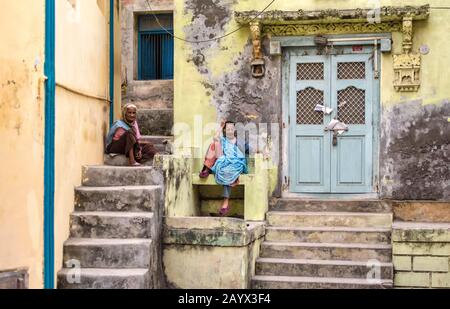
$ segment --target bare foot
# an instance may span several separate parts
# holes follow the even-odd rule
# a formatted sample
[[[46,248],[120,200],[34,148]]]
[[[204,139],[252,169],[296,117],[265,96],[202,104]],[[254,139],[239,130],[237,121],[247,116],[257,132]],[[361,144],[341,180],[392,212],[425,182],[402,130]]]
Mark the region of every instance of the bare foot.
[[[141,164],[137,162],[130,162],[129,166],[130,165],[132,167],[137,167],[141,166]]]

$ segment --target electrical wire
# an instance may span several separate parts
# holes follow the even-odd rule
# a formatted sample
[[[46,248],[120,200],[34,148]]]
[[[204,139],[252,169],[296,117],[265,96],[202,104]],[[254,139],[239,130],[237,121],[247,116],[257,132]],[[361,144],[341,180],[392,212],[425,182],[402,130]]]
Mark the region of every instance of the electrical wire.
[[[220,40],[221,39],[233,34],[247,26],[243,25],[237,28],[232,31],[220,36],[206,40],[193,41],[182,38],[175,35],[166,29],[160,22],[157,16],[154,12],[150,4],[149,0],[145,0],[151,13],[154,17],[157,23],[161,28],[163,31],[170,35],[174,38],[185,42],[196,44],[203,43]],[[249,21],[251,22],[255,20],[260,16],[270,7],[271,7],[276,0],[272,0],[269,4],[252,19]]]
[[[210,42],[219,40],[237,32],[247,26],[243,25],[237,28],[232,31],[225,34],[224,35],[209,39],[205,40],[193,41],[182,38],[175,35],[171,32],[166,29],[161,23],[159,19],[152,8],[151,3],[150,5],[150,0],[146,0],[147,5],[151,13],[162,30],[174,38],[185,42],[196,44]],[[252,19],[249,21],[251,22],[255,20],[261,16],[267,9],[271,7],[276,0],[272,0],[269,4]],[[450,7],[430,7],[430,9],[443,10],[450,10]]]

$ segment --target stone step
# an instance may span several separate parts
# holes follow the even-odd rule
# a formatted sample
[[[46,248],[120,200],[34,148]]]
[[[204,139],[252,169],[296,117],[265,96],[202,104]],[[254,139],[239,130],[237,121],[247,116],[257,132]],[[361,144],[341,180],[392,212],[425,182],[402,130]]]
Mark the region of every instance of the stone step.
[[[113,186],[128,186],[151,185],[159,185],[163,183],[164,179],[161,171],[153,167],[144,166],[138,167],[104,166],[83,166],[82,175],[82,185],[85,186],[104,187]]]
[[[75,190],[75,211],[123,211],[140,212],[138,211],[150,212],[154,211],[160,202],[160,197],[162,188],[159,186],[117,186],[113,187],[77,187]]]
[[[150,268],[152,239],[100,239],[78,238],[69,238],[64,244],[64,258],[63,256],[64,265],[68,267],[67,262],[76,261],[80,263],[79,266],[83,268]]]
[[[71,214],[70,221],[70,236],[76,238],[151,238],[151,229],[153,222],[153,213],[149,212],[75,212]]]
[[[252,288],[257,289],[365,289],[388,288],[392,288],[393,284],[392,280],[378,280],[375,282],[362,279],[347,278],[309,277],[281,276],[254,276],[252,279]]]
[[[369,213],[341,212],[278,212],[272,211],[267,213],[267,219],[269,226],[298,227],[322,227],[326,226],[355,227],[367,227],[390,228],[392,225],[392,214],[382,213],[383,214]]]
[[[123,97],[123,103],[131,103],[135,104],[139,108],[147,109],[156,108],[173,108],[173,103],[174,85],[173,80],[153,80],[149,81],[132,81],[128,83],[126,93]]]
[[[174,139],[174,136],[170,136],[161,135],[163,136],[155,135],[143,135],[140,140],[142,141],[149,142],[155,145],[163,144],[168,143],[173,143]]]
[[[129,164],[129,160],[125,155],[121,154],[104,154],[104,161],[103,161],[106,166],[121,166],[126,167],[130,166]],[[153,160],[147,160],[149,161],[142,162],[141,165],[148,166],[152,166],[153,164]]]
[[[275,211],[295,211],[318,212],[324,211],[337,212],[363,212],[384,213],[388,213],[392,212],[392,206],[389,202],[377,200],[316,200],[292,198],[284,198],[280,199],[275,199],[271,201],[270,210]]]
[[[364,279],[369,278],[373,278],[379,275],[379,279],[388,279],[392,280],[393,276],[393,263],[378,263],[376,264],[364,262],[340,260],[320,260],[269,258],[258,258],[256,262],[256,275],[283,276],[318,277],[354,278],[359,278]]]
[[[392,256],[392,246],[384,244],[374,244],[320,243],[284,242],[272,242],[264,241],[261,246],[261,252],[260,257],[267,258],[310,259],[341,260],[363,261],[366,262],[369,260],[377,260],[380,262],[391,262]]]
[[[174,120],[173,109],[138,109],[137,118],[138,123],[141,134],[146,135],[157,135],[172,136],[172,129],[174,124]]]
[[[64,268],[58,272],[57,279],[57,285],[58,289],[145,289],[149,287],[150,278],[149,269],[106,269],[88,268],[72,269]]]
[[[284,227],[266,227],[266,234],[265,238],[267,241],[284,242],[299,242],[330,243],[336,242],[339,243],[382,243],[389,244],[391,241],[391,229],[367,228],[334,227],[306,227],[302,228]]]
[[[158,153],[166,153],[171,154],[173,153],[173,149],[174,137],[172,136],[163,136],[149,135],[145,135],[141,137],[141,141],[145,142],[149,142],[153,144]]]

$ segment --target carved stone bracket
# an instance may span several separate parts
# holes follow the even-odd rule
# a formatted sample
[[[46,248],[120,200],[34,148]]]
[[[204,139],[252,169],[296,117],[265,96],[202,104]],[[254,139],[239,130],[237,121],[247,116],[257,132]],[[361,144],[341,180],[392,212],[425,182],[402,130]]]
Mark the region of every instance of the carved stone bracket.
[[[420,81],[421,57],[420,53],[412,53],[413,37],[413,19],[410,15],[403,17],[402,29],[403,37],[402,48],[404,53],[393,55],[394,69],[395,78],[394,81],[394,87],[396,91],[403,92],[414,92],[419,90],[421,82]]]
[[[338,10],[334,9],[311,11],[282,11],[276,10],[262,13],[255,11],[234,12],[237,23],[249,25],[251,31],[253,47],[252,74],[255,78],[264,76],[265,68],[261,45],[262,35],[283,36],[294,36],[340,34],[402,32],[403,36],[402,48],[404,52],[393,56],[395,76],[394,87],[397,91],[417,91],[420,86],[420,80],[421,58],[420,54],[412,53],[413,39],[413,22],[417,20],[426,20],[430,14],[430,5],[423,6],[383,7],[374,10],[366,9],[356,9]]]
[[[251,64],[252,76],[256,78],[263,77],[265,73],[265,63],[263,57],[261,35],[262,37],[262,24],[258,21],[250,22],[250,29],[252,36],[253,54],[253,58]]]

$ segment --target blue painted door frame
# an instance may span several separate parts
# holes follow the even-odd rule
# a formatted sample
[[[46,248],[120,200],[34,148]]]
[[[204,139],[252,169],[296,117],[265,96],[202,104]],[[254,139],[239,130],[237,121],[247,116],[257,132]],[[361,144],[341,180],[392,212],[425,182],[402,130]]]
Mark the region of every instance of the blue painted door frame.
[[[283,76],[288,85],[289,99],[286,95],[284,100],[290,102],[284,105],[288,111],[289,133],[289,143],[288,147],[290,192],[307,193],[368,193],[373,192],[377,177],[373,177],[377,171],[378,157],[376,152],[378,139],[379,87],[379,80],[373,78],[373,60],[378,58],[373,57],[373,46],[365,46],[362,51],[355,52],[350,48],[340,47],[341,52],[335,55],[323,56],[317,54],[317,50],[313,47],[308,47],[292,49],[288,52],[288,63],[283,66],[290,71]],[[365,124],[349,124],[350,130],[337,138],[337,146],[332,146],[332,132],[324,132],[324,126],[333,118],[337,118],[338,102],[338,93],[344,93],[349,89],[355,92],[365,92]],[[308,125],[297,125],[297,111],[296,104],[298,92],[309,90],[304,93],[310,96],[315,94],[310,90],[315,89],[322,92],[324,105],[331,107],[334,111],[332,115],[324,115],[323,123],[318,122]],[[301,81],[297,80],[297,64],[317,62],[324,65],[324,80],[311,80]],[[347,80],[337,78],[337,72],[338,64],[343,62],[364,63],[366,75],[364,79],[351,79]]]

